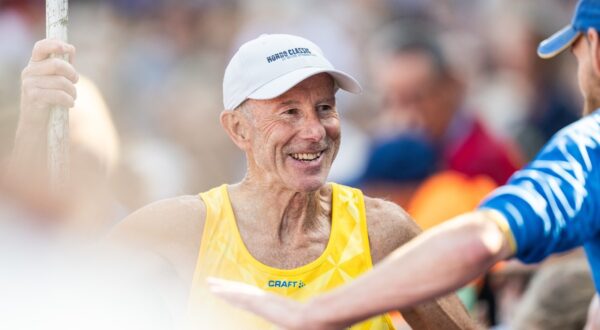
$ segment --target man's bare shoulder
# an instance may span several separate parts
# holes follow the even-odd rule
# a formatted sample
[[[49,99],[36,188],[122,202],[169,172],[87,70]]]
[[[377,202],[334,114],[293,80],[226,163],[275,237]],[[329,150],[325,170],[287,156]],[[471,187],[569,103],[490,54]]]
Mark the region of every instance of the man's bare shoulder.
[[[118,239],[123,235],[128,239],[149,239],[156,238],[156,236],[166,238],[178,233],[183,234],[190,230],[198,227],[204,220],[206,211],[203,201],[197,196],[186,195],[162,200],[147,205],[139,209],[128,216],[115,227],[112,236]]]
[[[371,252],[373,263],[377,263],[387,255],[419,234],[421,230],[408,214],[398,205],[392,202],[377,198],[373,198],[365,196],[365,208]]]
[[[194,266],[199,248],[206,215],[206,208],[200,197],[196,196],[186,195],[155,202],[141,208],[130,215],[114,228],[109,237],[113,241],[123,244],[136,249],[140,249],[155,253],[166,259],[175,266],[178,272],[185,277],[191,272]]]

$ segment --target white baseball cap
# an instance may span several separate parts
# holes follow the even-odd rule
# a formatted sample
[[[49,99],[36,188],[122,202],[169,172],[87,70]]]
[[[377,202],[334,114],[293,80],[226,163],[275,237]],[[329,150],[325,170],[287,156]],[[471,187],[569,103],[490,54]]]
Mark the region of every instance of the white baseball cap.
[[[320,73],[328,73],[335,81],[337,87],[352,93],[360,93],[362,89],[357,81],[346,73],[334,69],[333,65],[325,58],[320,48],[309,40],[297,36],[284,34],[265,34],[243,44],[231,59],[225,71],[223,83],[223,93],[224,109],[233,110],[247,99],[254,99],[263,100],[276,98],[307,78]]]

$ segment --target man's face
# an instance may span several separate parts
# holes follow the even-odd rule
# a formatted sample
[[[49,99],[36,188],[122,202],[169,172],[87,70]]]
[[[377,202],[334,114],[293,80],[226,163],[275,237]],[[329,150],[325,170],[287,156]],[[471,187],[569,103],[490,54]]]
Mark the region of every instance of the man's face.
[[[340,124],[335,105],[335,95],[333,79],[327,74],[318,74],[303,81],[279,97],[269,100],[248,100],[250,150],[246,150],[249,162],[249,178],[270,186],[280,186],[297,191],[314,191],[321,187],[326,181],[332,163],[338,150],[340,142]]]
[[[577,76],[580,90],[584,98],[584,115],[588,114],[597,109],[600,108],[600,98],[595,91],[596,91],[599,83],[599,79],[595,74],[591,61],[593,55],[588,41],[585,35],[578,38],[573,45],[571,49],[577,60],[578,66],[578,72]]]
[[[442,82],[442,78],[437,76],[434,68],[433,61],[428,54],[420,51],[411,51],[391,56],[384,66],[377,70],[377,78],[378,88],[383,92],[383,114],[387,122],[392,124],[400,130],[412,130],[417,129],[436,139],[443,135],[452,117],[451,105],[446,104],[444,97],[446,91]]]

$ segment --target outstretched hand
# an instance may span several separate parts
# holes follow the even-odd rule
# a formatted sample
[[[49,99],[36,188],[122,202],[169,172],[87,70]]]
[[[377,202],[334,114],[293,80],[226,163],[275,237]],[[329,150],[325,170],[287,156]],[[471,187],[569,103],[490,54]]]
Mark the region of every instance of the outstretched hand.
[[[302,329],[327,330],[333,330],[338,328],[328,326],[318,320],[312,315],[308,305],[293,300],[285,297],[267,292],[259,288],[246,284],[238,282],[214,278],[209,278],[207,281],[211,292],[233,305],[251,312],[258,315],[275,324],[289,330]]]

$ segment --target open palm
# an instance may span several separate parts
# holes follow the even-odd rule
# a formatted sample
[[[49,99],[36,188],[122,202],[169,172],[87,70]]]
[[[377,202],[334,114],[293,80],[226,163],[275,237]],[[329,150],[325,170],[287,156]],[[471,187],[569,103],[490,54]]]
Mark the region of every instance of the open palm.
[[[279,326],[289,330],[302,329],[329,330],[333,330],[337,328],[327,326],[312,317],[307,305],[282,296],[270,293],[250,285],[238,282],[214,278],[209,278],[207,281],[211,291],[215,294],[233,305],[256,314]]]

